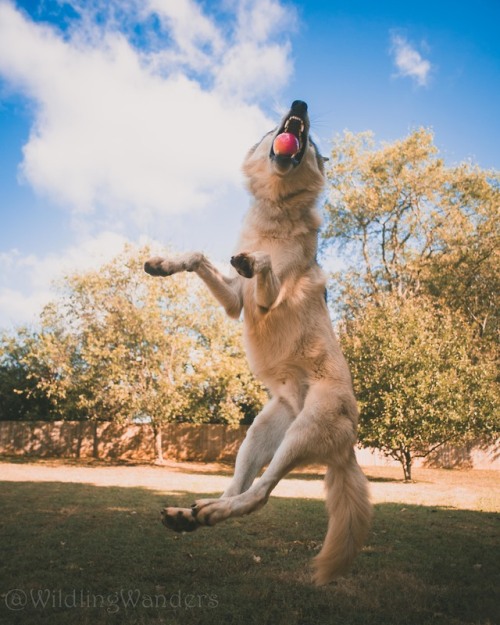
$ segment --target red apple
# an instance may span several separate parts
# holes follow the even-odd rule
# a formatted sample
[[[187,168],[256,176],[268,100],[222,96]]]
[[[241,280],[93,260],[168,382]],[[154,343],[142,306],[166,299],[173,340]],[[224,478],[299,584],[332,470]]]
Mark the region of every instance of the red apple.
[[[292,156],[298,152],[300,147],[299,142],[297,138],[294,134],[285,132],[278,135],[275,139],[273,145],[273,150],[276,155]]]

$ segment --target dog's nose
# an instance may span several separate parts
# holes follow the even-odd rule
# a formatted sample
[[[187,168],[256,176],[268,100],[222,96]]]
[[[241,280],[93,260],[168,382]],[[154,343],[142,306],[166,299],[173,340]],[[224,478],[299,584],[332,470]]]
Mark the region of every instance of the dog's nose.
[[[304,116],[307,111],[307,106],[306,102],[300,100],[296,100],[292,103],[291,107],[291,111],[295,114],[299,115],[300,116]]]

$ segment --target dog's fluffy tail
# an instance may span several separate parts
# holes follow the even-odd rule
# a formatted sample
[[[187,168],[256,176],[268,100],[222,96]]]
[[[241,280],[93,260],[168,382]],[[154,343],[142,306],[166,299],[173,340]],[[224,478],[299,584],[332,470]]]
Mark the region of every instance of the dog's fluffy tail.
[[[326,493],[326,504],[329,515],[328,531],[322,549],[313,562],[314,572],[313,579],[316,584],[321,585],[328,583],[334,578],[346,572],[365,541],[370,525],[372,514],[372,508],[369,498],[367,481],[356,460],[353,449],[347,464],[343,466],[336,465],[328,467],[325,479]]]

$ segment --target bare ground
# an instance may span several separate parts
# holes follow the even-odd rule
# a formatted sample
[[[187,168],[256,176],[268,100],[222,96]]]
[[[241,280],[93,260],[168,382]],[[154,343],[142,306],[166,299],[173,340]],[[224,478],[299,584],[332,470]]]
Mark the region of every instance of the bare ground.
[[[0,459],[0,481],[27,482],[58,482],[83,483],[101,486],[140,487],[163,493],[167,501],[169,493],[190,492],[197,495],[222,492],[228,483],[232,472],[232,466],[213,463],[181,463],[167,462],[163,466],[111,464],[102,462],[78,461],[66,459],[32,461],[19,458]],[[482,511],[500,511],[500,473],[496,471],[472,470],[414,469],[415,482],[403,483],[401,469],[390,467],[368,467],[363,470],[370,481],[371,496],[374,504],[391,502],[412,505],[420,505]],[[279,497],[295,497],[315,499],[323,499],[323,467],[308,467],[291,474],[276,487],[273,495]]]

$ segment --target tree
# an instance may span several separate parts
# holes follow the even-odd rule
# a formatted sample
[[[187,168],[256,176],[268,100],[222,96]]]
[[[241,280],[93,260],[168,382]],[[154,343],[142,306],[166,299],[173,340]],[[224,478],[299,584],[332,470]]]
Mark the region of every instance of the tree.
[[[351,261],[347,268],[333,276],[332,293],[340,315],[340,330],[362,401],[360,440],[367,445],[378,445],[410,467],[412,454],[423,455],[448,440],[462,440],[473,434],[491,435],[494,416],[493,364],[498,352],[498,259],[500,183],[498,172],[483,171],[467,163],[447,168],[439,155],[431,133],[421,128],[402,140],[376,149],[370,132],[357,135],[346,133],[335,141],[328,176],[331,185],[326,210],[327,219],[323,237],[323,251],[344,252]]]
[[[143,272],[143,260],[152,254],[147,248],[137,249],[131,248],[98,270],[70,276],[63,283],[60,297],[45,308],[41,316],[41,328],[23,362],[36,376],[36,386],[49,396],[60,413],[86,419],[123,421],[140,418],[150,422],[154,432],[157,461],[162,462],[162,423],[177,421],[234,423],[242,419],[249,405],[257,410],[265,391],[250,378],[244,358],[239,334],[199,290],[193,276],[182,274],[170,280],[152,279]]]
[[[429,294],[443,305],[460,312],[473,327],[482,350],[488,348],[494,352],[498,347],[500,328],[500,308],[499,304],[500,284],[500,221],[498,217],[500,206],[500,198],[497,197],[496,203],[491,202],[481,206],[482,212],[474,217],[473,227],[465,236],[462,232],[459,240],[447,242],[440,252],[426,262],[421,271],[421,289]]]
[[[495,387],[495,368],[490,360],[480,360],[472,357],[475,338],[473,328],[456,314],[437,307],[428,297],[402,299],[393,294],[388,294],[376,303],[370,302],[359,311],[355,319],[347,320],[341,328],[340,336],[345,355],[349,361],[361,409],[359,436],[364,445],[377,448],[401,463],[406,481],[411,479],[412,462],[415,457],[425,457],[445,443],[463,443],[476,437],[478,432],[492,436],[499,424],[497,415],[500,408]]]
[[[35,378],[26,365],[26,357],[36,339],[36,334],[25,328],[20,328],[16,334],[5,332],[0,335],[0,420],[31,420],[55,416],[55,407],[49,397],[38,386]]]
[[[189,399],[189,413],[185,415],[183,420],[198,423],[224,423],[234,426],[243,423],[250,424],[267,399],[267,395],[263,387],[250,372],[243,348],[241,334],[241,325],[229,319],[221,307],[214,304],[213,298],[204,287],[196,290],[197,312],[192,328],[196,332],[200,342],[200,347],[191,359],[191,373],[186,388]]]
[[[447,168],[433,143],[433,135],[428,131],[420,128],[404,139],[375,150],[371,133],[347,134],[335,140],[328,175],[330,186],[329,198],[325,206],[327,221],[323,239],[326,247],[331,246],[345,252],[354,260],[346,286],[356,284],[358,298],[367,294],[373,298],[382,292],[397,292],[400,296],[421,290],[423,273],[429,281],[428,268],[432,266],[434,271],[453,261],[473,271],[486,260],[493,262],[498,250],[500,191],[500,177],[497,172],[483,171],[468,164]],[[492,284],[487,281],[484,288],[490,296]],[[348,297],[348,307],[355,302]]]

